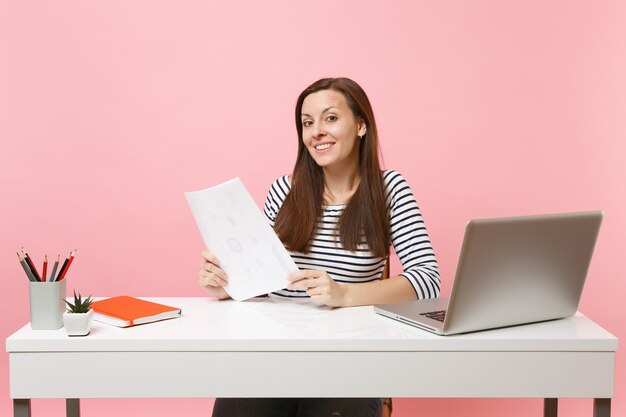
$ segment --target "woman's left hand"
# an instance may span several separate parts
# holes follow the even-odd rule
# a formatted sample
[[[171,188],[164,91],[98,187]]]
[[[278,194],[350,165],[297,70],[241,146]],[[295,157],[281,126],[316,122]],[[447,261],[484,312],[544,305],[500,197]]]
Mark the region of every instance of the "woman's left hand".
[[[305,290],[314,303],[323,304],[334,307],[338,307],[346,305],[347,290],[345,285],[338,284],[330,277],[326,271],[320,270],[299,270],[289,275],[288,279],[290,282],[288,289],[294,290],[297,289]]]

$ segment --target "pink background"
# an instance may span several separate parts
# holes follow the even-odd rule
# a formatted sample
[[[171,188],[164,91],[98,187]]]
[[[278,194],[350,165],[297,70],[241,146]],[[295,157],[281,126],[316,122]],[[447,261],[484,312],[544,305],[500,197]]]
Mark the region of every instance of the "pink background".
[[[626,337],[624,258],[626,194],[626,3],[618,1],[443,1],[246,2],[170,1],[1,1],[0,6],[0,159],[1,203],[0,277],[3,281],[0,329],[5,338],[29,321],[27,281],[14,254],[23,244],[37,261],[78,248],[78,255],[68,276],[68,288],[95,295],[204,296],[196,281],[202,243],[183,195],[239,175],[260,205],[273,178],[291,171],[297,146],[292,110],[300,90],[322,76],[348,76],[361,83],[373,103],[379,126],[385,166],[399,170],[411,183],[423,211],[442,270],[445,294],[449,291],[465,222],[470,218],[596,209],[607,212],[580,309],[618,337]],[[395,416],[427,416],[541,415],[541,400],[397,399]],[[124,407],[148,416],[207,416],[211,399],[167,400],[83,400],[85,416],[124,415]],[[625,415],[626,359],[617,352],[614,415]],[[0,415],[10,415],[7,354],[0,363]],[[562,400],[562,416],[590,416],[591,400]],[[62,416],[62,400],[34,400],[35,416]]]

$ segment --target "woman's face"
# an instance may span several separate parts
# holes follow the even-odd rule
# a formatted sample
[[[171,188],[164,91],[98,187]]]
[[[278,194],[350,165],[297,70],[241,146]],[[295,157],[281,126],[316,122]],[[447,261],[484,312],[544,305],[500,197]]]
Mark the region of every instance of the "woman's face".
[[[301,110],[302,132],[303,142],[310,154],[319,166],[326,168],[332,168],[344,166],[349,167],[354,164],[358,164],[359,135],[365,135],[365,124],[352,113],[343,94],[333,90],[322,90],[309,95],[304,99]]]

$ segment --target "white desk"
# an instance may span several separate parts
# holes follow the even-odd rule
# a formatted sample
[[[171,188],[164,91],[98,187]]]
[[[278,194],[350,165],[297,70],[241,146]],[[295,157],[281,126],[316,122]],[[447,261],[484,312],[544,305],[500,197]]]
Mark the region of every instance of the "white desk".
[[[610,416],[610,400],[614,395],[614,357],[618,342],[616,338],[581,314],[562,320],[457,336],[440,337],[377,315],[371,307],[331,309],[265,299],[241,303],[200,298],[162,298],[155,301],[183,308],[183,318],[123,329],[95,322],[89,337],[68,338],[63,329],[51,331],[32,331],[28,324],[6,339],[10,360],[10,391],[16,417],[30,416],[30,398],[67,398],[67,416],[79,416],[79,398],[310,397],[430,397],[545,398],[544,416],[556,416],[557,398],[573,397],[594,398],[594,416]],[[89,383],[74,376],[87,370],[91,376]],[[302,367],[307,369],[306,373],[291,372]]]

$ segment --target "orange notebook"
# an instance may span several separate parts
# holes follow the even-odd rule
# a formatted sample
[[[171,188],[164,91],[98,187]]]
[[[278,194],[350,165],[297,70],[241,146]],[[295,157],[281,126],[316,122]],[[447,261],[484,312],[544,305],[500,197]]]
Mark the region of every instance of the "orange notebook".
[[[180,317],[182,313],[181,309],[165,305],[128,296],[119,296],[93,302],[91,306],[94,311],[94,320],[121,327],[126,327],[158,321],[167,319]]]

